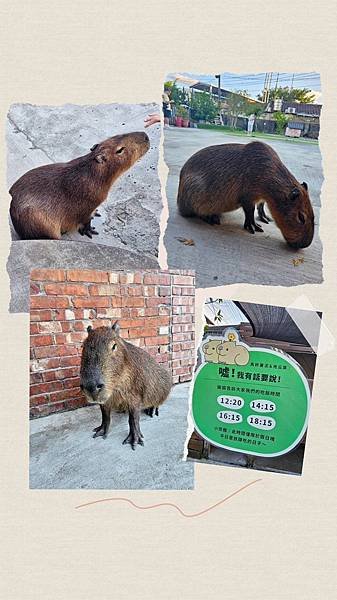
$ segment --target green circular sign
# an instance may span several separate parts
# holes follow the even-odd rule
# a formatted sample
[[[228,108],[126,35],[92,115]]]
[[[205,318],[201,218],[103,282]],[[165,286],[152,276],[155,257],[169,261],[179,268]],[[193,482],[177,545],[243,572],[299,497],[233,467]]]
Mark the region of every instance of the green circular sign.
[[[292,450],[300,441],[306,431],[310,399],[310,393],[307,381],[297,363],[285,354],[270,349],[251,348],[242,343],[231,342],[236,349],[234,356],[229,341],[211,340],[211,344],[204,344],[203,351],[206,362],[199,367],[195,378],[192,401],[192,413],[196,429],[202,437],[214,445],[235,451],[260,456],[279,456]],[[246,356],[240,360],[246,364],[231,364],[240,361],[238,347],[246,348]]]

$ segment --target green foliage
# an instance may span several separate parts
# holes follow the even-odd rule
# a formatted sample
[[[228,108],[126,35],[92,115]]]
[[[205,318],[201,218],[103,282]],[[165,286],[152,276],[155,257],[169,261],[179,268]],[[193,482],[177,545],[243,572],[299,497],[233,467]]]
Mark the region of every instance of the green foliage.
[[[218,109],[217,104],[210,95],[206,92],[194,92],[191,101],[190,106],[193,111],[193,115],[196,120],[201,120],[210,121],[214,119],[218,113]]]
[[[276,133],[281,134],[283,134],[288,121],[287,117],[284,113],[280,112],[275,112],[273,115],[274,120],[275,118],[276,124]]]
[[[252,114],[258,116],[264,112],[265,105],[261,106],[251,101],[246,97],[249,93],[245,90],[236,90],[232,93],[231,93],[227,101],[229,117],[230,117],[230,123],[232,127],[236,128],[237,120],[238,116],[241,115],[248,116]]]
[[[188,110],[185,106],[179,105],[176,108],[176,115],[182,117],[183,119],[187,119],[189,115]]]
[[[270,100],[273,100],[277,98],[282,98],[284,101],[293,102],[295,101],[305,103],[313,103],[315,99],[315,95],[310,89],[306,88],[289,88],[289,85],[284,87],[280,87],[275,90],[270,90]],[[262,100],[262,93],[258,97],[259,100]]]
[[[164,87],[165,91],[169,93],[170,98],[175,105],[176,106],[183,104],[188,105],[189,101],[189,97],[188,93],[184,88],[180,88],[177,86],[175,81],[168,81],[164,83]]]

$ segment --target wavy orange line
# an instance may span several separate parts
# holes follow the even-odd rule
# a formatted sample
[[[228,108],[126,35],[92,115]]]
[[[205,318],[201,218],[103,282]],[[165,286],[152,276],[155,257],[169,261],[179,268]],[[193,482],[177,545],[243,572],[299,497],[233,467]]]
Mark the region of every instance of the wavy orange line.
[[[192,518],[200,516],[210,511],[219,506],[228,500],[259,481],[262,481],[262,479],[257,479],[247,484],[246,484],[240,488],[216,503],[198,512],[189,514],[184,512],[179,506],[173,503],[168,502],[160,503],[152,505],[144,506],[140,506],[135,503],[131,499],[123,497],[118,497],[106,498],[94,501],[79,505],[74,508],[79,509],[92,505],[105,502],[118,501],[123,501],[129,504],[135,508],[139,510],[146,510],[153,509],[165,506],[175,508],[183,517],[188,518]]]

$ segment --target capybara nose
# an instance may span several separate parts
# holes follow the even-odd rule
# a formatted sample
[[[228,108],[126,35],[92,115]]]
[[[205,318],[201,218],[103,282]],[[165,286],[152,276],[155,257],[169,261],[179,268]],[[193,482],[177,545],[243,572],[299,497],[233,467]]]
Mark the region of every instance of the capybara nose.
[[[91,394],[99,392],[104,386],[104,383],[100,382],[91,382],[84,385],[84,389]]]
[[[149,138],[147,134],[145,132],[141,132],[141,135],[144,141],[145,142],[149,142]]]

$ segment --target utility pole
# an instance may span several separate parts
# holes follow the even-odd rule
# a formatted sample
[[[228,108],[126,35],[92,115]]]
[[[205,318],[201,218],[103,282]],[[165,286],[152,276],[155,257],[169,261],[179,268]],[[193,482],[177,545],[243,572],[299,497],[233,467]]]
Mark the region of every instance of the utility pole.
[[[215,77],[218,81],[218,106],[220,112],[221,100],[221,75],[219,74],[217,75],[215,75]]]
[[[291,89],[293,89],[294,77],[294,72],[292,75],[291,86],[290,90]]]
[[[270,91],[271,84],[272,82],[273,72],[269,72],[267,73],[266,73],[264,85],[263,98],[263,102],[266,103],[269,101]]]

